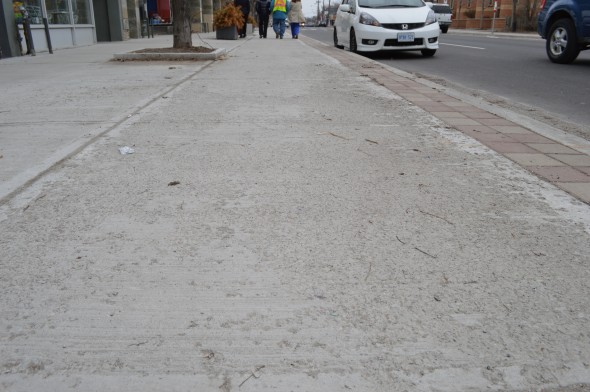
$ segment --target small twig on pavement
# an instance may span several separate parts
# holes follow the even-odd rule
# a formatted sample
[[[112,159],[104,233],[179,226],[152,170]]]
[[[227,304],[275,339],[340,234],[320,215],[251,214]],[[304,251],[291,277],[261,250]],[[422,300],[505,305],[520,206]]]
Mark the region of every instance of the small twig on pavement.
[[[431,257],[432,258],[436,259],[436,256],[434,256],[422,250],[417,247],[415,247],[413,248],[424,254]]]
[[[365,141],[370,142],[368,143],[379,144],[378,142],[368,139],[365,139]]]
[[[452,225],[454,225],[454,223],[450,222],[450,221],[443,217],[441,217],[437,215],[420,210],[419,210],[421,213],[435,217],[445,221],[446,222]]]
[[[238,388],[239,388],[247,381],[251,378],[254,377],[254,378],[258,378],[261,376],[256,375],[255,372],[257,372],[266,366],[264,365],[258,367],[253,371],[252,371],[250,375],[240,384]]]
[[[370,262],[368,271],[364,280],[366,281],[364,282],[366,282],[371,273],[372,269],[372,262]]]
[[[403,241],[396,235],[396,239],[401,243],[405,245],[406,243]]]
[[[348,138],[338,135],[332,132],[327,132],[331,135],[335,137],[337,137],[345,140],[349,140]]]
[[[129,344],[128,347],[135,346],[139,347],[140,346],[149,343],[146,341],[142,341],[144,342],[132,343],[134,344]]]
[[[368,156],[374,157],[372,156],[375,156],[364,151],[359,148],[356,150],[358,151]]]

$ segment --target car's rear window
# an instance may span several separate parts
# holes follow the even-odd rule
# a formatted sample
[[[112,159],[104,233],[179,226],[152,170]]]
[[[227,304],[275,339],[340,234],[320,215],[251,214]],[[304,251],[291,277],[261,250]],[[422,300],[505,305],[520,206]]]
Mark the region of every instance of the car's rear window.
[[[449,6],[447,5],[440,5],[434,4],[432,7],[435,13],[440,13],[442,14],[451,13],[451,10]]]
[[[359,6],[369,8],[385,8],[408,7],[423,7],[424,5],[423,0],[359,0]]]

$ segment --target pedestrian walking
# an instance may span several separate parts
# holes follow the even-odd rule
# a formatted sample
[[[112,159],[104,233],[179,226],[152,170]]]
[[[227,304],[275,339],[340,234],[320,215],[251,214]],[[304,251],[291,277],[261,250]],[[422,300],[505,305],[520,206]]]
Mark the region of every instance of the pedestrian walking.
[[[272,13],[273,23],[273,29],[275,33],[277,38],[283,39],[285,31],[285,22],[291,5],[290,1],[286,0],[272,0],[270,8]]]
[[[288,13],[288,18],[290,25],[292,36],[293,39],[298,39],[298,35],[300,30],[300,24],[305,22],[305,18],[303,14],[302,8],[302,4],[301,0],[291,0],[291,5],[290,9]]]
[[[250,1],[248,0],[234,0],[234,5],[240,8],[244,17],[244,22],[243,26],[240,30],[239,33],[239,37],[241,38],[245,38],[247,33],[247,28],[248,18],[250,11]]]
[[[255,6],[255,10],[258,17],[259,31],[260,38],[267,38],[267,30],[269,21],[270,11],[270,0],[257,0]]]

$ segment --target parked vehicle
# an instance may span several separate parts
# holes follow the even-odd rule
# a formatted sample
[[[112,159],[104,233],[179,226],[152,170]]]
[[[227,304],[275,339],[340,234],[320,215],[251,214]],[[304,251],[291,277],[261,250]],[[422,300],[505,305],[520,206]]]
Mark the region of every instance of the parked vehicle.
[[[590,49],[590,0],[544,0],[541,5],[541,10],[538,16],[537,23],[537,30],[540,36],[546,40],[546,51],[550,60],[555,63],[565,64],[573,62],[582,50]]]
[[[439,46],[440,28],[433,10],[421,0],[342,0],[337,12],[333,33],[335,46],[341,48],[345,47],[354,52],[369,52],[403,50],[421,51],[424,56],[429,57],[434,55]]]
[[[447,33],[450,26],[452,22],[452,10],[448,4],[427,2],[426,4],[430,6],[434,11],[441,30],[443,33]]]

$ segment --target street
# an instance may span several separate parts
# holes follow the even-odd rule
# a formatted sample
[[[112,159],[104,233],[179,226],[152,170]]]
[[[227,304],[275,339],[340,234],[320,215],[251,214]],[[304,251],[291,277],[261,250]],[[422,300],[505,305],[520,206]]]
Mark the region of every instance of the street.
[[[439,50],[433,58],[424,59],[419,52],[394,52],[369,56],[375,60],[476,97],[480,97],[495,104],[510,108],[586,139],[590,139],[590,51],[582,52],[574,63],[566,66],[551,63],[545,55],[545,41],[535,34],[525,37],[516,37],[487,34],[470,34],[451,29],[448,34],[441,34]],[[304,28],[302,34],[329,44],[333,43],[332,28]]]

